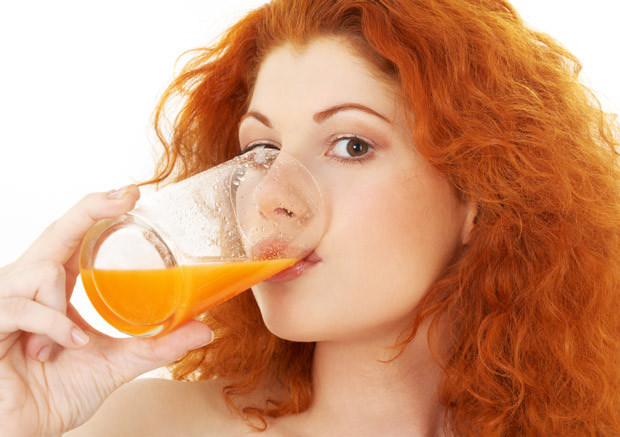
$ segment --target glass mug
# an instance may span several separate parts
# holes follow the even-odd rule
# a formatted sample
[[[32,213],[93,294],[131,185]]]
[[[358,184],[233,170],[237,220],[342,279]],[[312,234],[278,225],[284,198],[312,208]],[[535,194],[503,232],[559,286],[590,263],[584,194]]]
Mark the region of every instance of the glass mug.
[[[322,197],[315,180],[305,167],[291,156],[278,150],[262,148],[252,150],[192,177],[166,187],[139,201],[135,209],[118,217],[97,222],[85,236],[80,253],[80,272],[86,293],[93,306],[106,322],[123,333],[135,336],[161,335],[258,283],[292,266],[312,252],[323,235],[325,226],[325,215]]]

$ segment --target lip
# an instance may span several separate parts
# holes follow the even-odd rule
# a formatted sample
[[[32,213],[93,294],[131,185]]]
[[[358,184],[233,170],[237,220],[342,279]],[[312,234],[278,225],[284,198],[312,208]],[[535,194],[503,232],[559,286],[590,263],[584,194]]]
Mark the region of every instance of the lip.
[[[265,280],[265,282],[279,283],[283,282],[287,282],[295,279],[302,275],[322,260],[314,251],[307,256],[296,263],[292,266],[276,274]]]
[[[289,258],[300,259],[304,257],[303,259],[309,258],[308,253],[309,249],[298,246],[282,238],[266,238],[254,244],[249,252],[252,258],[257,259],[270,259]]]

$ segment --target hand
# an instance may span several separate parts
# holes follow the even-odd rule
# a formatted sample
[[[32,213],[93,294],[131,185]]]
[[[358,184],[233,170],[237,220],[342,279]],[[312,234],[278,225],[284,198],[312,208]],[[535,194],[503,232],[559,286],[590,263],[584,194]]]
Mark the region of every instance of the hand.
[[[57,436],[85,422],[97,409],[108,395],[122,384],[143,373],[174,361],[190,350],[208,343],[212,337],[211,331],[202,323],[192,321],[166,336],[154,339],[113,339],[96,332],[81,318],[70,304],[69,300],[79,272],[79,247],[85,233],[99,219],[116,216],[132,209],[140,194],[136,185],[112,192],[88,195],[48,228],[17,261],[0,269],[0,434],[9,436]]]

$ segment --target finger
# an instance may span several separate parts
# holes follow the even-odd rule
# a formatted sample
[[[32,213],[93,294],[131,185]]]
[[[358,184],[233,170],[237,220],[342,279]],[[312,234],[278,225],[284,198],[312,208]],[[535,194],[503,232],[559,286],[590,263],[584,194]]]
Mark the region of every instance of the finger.
[[[31,334],[26,341],[25,350],[30,357],[34,359],[39,359],[40,352],[45,346],[49,345],[53,346],[55,342],[46,335],[36,334]],[[99,337],[105,337],[112,338],[92,327],[89,323],[84,320],[72,304],[70,302],[67,306],[67,317],[76,325],[91,337],[95,335]]]
[[[120,340],[108,339],[114,349],[106,352],[111,362],[117,363],[117,371],[124,381],[129,381],[144,373],[168,364],[178,359],[189,351],[209,344],[213,338],[213,332],[203,323],[193,320],[188,322],[169,334],[159,338],[151,338],[145,339],[133,338]]]
[[[133,208],[139,197],[139,188],[133,184],[122,189],[106,193],[94,193],[86,196],[69,210],[66,214],[49,226],[27,251],[24,257],[39,259],[50,259],[62,264],[68,261],[77,249],[87,231],[100,219],[113,217],[126,212]]]
[[[60,310],[63,308],[66,302],[66,273],[62,265],[49,260],[40,260],[36,262],[16,262],[6,267],[2,273],[0,279],[0,297],[18,296],[37,300]]]
[[[55,342],[46,335],[38,334],[33,334],[28,336],[25,343],[25,350],[28,356],[34,360],[38,360],[41,350],[46,346],[52,346]]]
[[[33,300],[61,314],[66,315],[67,303],[65,284],[66,276],[64,268],[61,265],[48,262],[44,264],[46,268],[42,269],[42,279]],[[41,350],[47,345],[51,346],[54,342],[48,335],[34,334],[28,338],[26,345],[26,351],[31,357],[36,359]]]
[[[68,302],[71,298],[77,281],[78,276],[80,273],[79,265],[79,261],[80,251],[75,251],[68,260],[65,264],[66,278],[65,286],[66,294],[66,299]]]
[[[66,282],[66,274],[62,265],[48,261],[44,261],[38,266],[33,268],[37,270],[37,274],[39,278],[39,284],[37,284],[35,293],[32,297],[36,302],[55,310],[63,314],[66,314],[66,307],[67,303],[65,286]]]
[[[85,333],[63,314],[34,301],[19,297],[11,297],[0,300],[0,333],[9,333],[17,331],[22,331],[35,334],[47,335],[51,339],[65,347],[72,348],[76,348],[85,345],[88,341],[88,337]]]
[[[45,262],[41,262],[39,266],[33,266],[33,272],[41,283],[33,288],[36,290],[32,297],[34,301],[39,303],[44,306],[56,311],[61,314],[66,314],[66,310],[67,304],[65,288],[65,270],[61,265],[49,261]],[[36,359],[40,352],[47,345],[51,346],[54,342],[48,335],[36,334],[28,336],[25,346],[26,352],[31,358]],[[31,296],[22,296],[26,298]]]
[[[95,335],[101,337],[110,337],[91,326],[79,313],[71,303],[67,303],[66,313],[67,317],[77,326],[90,336]],[[34,359],[38,359],[37,355],[45,345],[53,345],[54,341],[46,335],[33,334],[26,340],[26,350],[29,356]]]

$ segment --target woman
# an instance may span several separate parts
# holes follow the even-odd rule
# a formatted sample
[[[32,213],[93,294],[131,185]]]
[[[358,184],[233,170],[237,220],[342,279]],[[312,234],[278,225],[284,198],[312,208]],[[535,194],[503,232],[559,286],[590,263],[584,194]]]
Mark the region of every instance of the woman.
[[[578,61],[548,37],[527,29],[508,3],[501,0],[383,0],[379,1],[277,0],[253,12],[230,29],[217,46],[200,51],[165,94],[157,118],[166,151],[159,174],[152,182],[183,178],[254,147],[277,147],[294,155],[312,170],[329,204],[329,224],[325,236],[293,281],[268,281],[207,313],[203,324],[194,321],[157,340],[112,340],[91,331],[65,303],[76,277],[75,250],[93,220],[130,210],[138,196],[136,186],[86,197],[50,228],[19,260],[3,269],[0,279],[2,401],[0,422],[8,435],[69,435],[240,435],[262,431],[266,435],[431,435],[435,436],[620,435],[620,370],[616,365],[620,352],[620,190],[618,179],[618,130],[577,79]],[[176,378],[195,380],[192,384],[162,380],[144,380],[120,386],[142,372],[182,357],[171,367]],[[161,132],[165,106],[183,98],[169,140]]]

